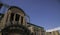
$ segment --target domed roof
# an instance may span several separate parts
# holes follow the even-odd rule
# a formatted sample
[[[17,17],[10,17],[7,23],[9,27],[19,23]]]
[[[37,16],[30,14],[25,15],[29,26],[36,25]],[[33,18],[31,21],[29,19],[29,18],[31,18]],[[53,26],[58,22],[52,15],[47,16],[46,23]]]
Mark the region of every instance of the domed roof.
[[[24,13],[25,16],[27,14],[20,8],[16,6],[9,6],[11,7],[7,10],[11,9],[16,8],[20,10]]]

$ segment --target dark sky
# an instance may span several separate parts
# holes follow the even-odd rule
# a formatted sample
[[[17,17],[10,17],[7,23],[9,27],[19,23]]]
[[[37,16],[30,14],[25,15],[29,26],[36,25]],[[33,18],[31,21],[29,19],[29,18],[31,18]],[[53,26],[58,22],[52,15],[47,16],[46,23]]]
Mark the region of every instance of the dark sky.
[[[30,19],[31,23],[36,24],[36,25],[44,27],[45,29],[49,29],[57,27],[60,27],[60,0],[41,0],[43,1],[39,0],[1,0],[2,2],[6,4],[14,6],[12,5],[14,5],[19,7],[23,9],[30,17]]]

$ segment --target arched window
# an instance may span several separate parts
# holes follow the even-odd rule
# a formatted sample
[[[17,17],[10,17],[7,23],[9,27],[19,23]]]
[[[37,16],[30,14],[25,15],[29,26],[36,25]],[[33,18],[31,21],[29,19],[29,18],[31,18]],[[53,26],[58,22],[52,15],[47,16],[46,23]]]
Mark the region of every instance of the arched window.
[[[16,14],[15,19],[15,21],[19,21],[19,19],[20,15]]]
[[[15,20],[14,19],[14,13],[11,13],[10,20],[11,21]]]

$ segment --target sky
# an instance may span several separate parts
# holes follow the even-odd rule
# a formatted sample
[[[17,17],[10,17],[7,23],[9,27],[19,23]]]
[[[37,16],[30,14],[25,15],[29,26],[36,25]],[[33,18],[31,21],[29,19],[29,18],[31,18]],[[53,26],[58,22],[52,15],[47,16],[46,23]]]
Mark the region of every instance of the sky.
[[[60,0],[1,0],[3,3],[14,6],[17,6],[24,10],[30,17],[30,22],[33,24],[44,27],[46,30],[49,29],[55,28],[56,27],[60,27]]]
[[[45,31],[47,32],[58,31],[60,32],[60,27],[58,27],[56,28],[51,29]]]

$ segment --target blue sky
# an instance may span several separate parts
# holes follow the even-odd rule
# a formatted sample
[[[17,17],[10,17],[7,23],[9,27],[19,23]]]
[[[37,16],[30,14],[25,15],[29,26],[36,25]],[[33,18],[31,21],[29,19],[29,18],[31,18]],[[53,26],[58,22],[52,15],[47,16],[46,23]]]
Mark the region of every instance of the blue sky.
[[[30,17],[30,19],[31,23],[36,24],[36,25],[44,27],[45,29],[49,29],[57,27],[60,27],[60,0],[1,0],[2,2],[6,4],[14,6],[12,5],[14,5],[19,7],[23,9]]]

